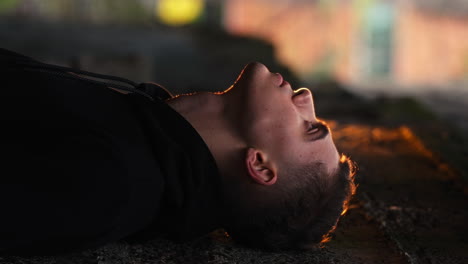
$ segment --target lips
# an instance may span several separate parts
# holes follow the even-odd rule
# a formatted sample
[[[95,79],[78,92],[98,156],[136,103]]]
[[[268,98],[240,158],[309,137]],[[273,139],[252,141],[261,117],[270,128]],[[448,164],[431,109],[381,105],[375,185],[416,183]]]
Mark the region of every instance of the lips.
[[[278,77],[277,84],[278,86],[282,86],[284,83],[285,82],[281,74],[277,73],[276,74]]]
[[[292,88],[289,82],[285,80],[284,79],[281,74],[277,73],[276,74],[278,77],[277,83],[279,87],[280,85],[280,87],[289,86],[292,90]]]

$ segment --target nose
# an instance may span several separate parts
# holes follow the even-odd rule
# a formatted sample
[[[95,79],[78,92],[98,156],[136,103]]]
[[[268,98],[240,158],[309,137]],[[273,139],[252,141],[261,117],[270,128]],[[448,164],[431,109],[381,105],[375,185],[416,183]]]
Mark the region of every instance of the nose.
[[[312,93],[309,89],[305,88],[300,88],[294,92],[294,94],[292,98],[294,104],[300,113],[308,120],[316,120],[315,109],[314,101],[313,98]]]

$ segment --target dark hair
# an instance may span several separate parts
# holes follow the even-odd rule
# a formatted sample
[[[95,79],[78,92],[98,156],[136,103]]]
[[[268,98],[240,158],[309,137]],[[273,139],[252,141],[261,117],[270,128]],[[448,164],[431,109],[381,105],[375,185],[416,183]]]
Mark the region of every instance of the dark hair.
[[[355,191],[354,176],[356,171],[354,163],[347,157],[342,155],[338,168],[330,176],[325,172],[323,164],[315,163],[297,168],[290,168],[286,171],[288,178],[294,184],[277,184],[282,187],[278,191],[280,192],[274,206],[266,206],[262,208],[248,208],[244,210],[238,210],[234,208],[225,228],[230,236],[237,242],[252,247],[270,250],[308,248],[328,242],[330,235],[334,230],[339,219],[346,211],[350,200]],[[278,181],[283,177],[279,177]]]

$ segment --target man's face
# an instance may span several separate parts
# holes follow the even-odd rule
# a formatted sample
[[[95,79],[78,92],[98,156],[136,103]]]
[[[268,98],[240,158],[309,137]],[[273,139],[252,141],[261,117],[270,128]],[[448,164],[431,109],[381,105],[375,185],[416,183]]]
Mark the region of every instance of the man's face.
[[[294,91],[288,82],[284,81],[280,74],[270,72],[266,66],[260,63],[250,63],[245,68],[229,92],[238,94],[241,102],[237,104],[239,116],[237,121],[241,124],[243,134],[254,147],[265,151],[281,168],[281,164],[309,164],[313,162],[321,162],[325,164],[329,172],[335,169],[339,162],[339,156],[327,126],[316,118],[313,99],[310,91],[304,88]]]

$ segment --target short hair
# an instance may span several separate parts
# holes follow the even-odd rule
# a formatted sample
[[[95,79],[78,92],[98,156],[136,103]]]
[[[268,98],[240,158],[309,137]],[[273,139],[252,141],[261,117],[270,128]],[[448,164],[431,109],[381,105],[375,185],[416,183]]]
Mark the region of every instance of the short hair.
[[[237,242],[251,247],[269,250],[306,249],[322,245],[330,240],[331,234],[335,229],[339,219],[346,211],[350,200],[355,191],[354,177],[356,172],[356,165],[346,156],[342,154],[338,167],[331,175],[327,175],[324,164],[314,163],[296,168],[289,168],[284,172],[288,174],[288,180],[296,183],[292,184],[282,184],[279,197],[274,206],[262,208],[250,208],[242,211],[234,210],[225,228],[228,234]],[[278,177],[278,181],[283,177]]]

